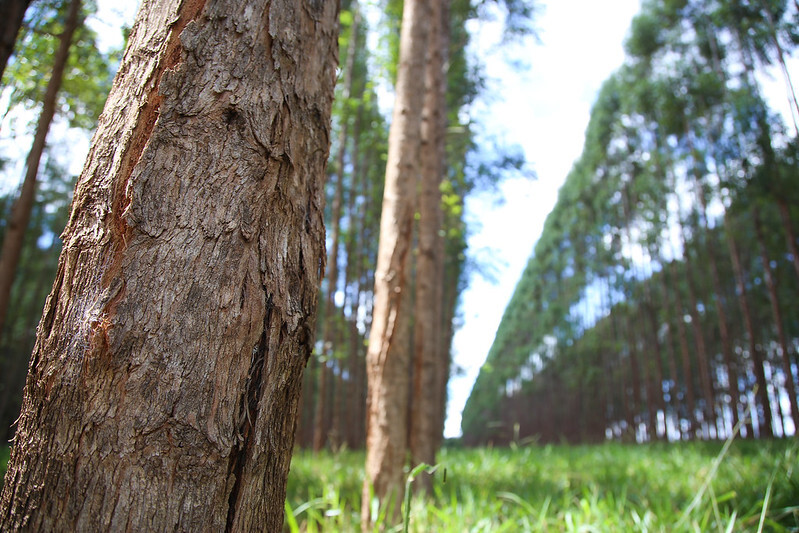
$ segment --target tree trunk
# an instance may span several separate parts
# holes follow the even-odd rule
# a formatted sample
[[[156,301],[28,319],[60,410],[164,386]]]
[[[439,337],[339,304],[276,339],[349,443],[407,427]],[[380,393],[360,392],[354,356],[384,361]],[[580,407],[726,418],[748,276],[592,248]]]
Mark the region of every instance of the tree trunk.
[[[404,491],[404,472],[407,432],[406,409],[409,356],[402,322],[409,310],[402,309],[408,287],[406,282],[415,210],[414,205],[419,168],[420,130],[430,5],[429,0],[406,0],[404,4],[394,112],[390,131],[377,264],[375,274],[375,298],[367,358],[368,394],[366,477],[364,483],[362,506],[362,528],[369,530],[372,522],[371,509],[372,493],[383,506],[393,510],[393,516],[389,514],[389,524],[397,518]]]
[[[685,395],[686,407],[688,418],[687,422],[688,426],[687,431],[683,434],[687,434],[690,440],[696,438],[696,418],[695,381],[691,364],[690,353],[687,332],[685,327],[684,308],[682,298],[679,292],[677,266],[676,262],[672,260],[670,269],[672,276],[672,283],[674,299],[672,303],[675,310],[673,314],[677,325],[681,356],[681,364],[683,371],[683,378],[685,390]]]
[[[790,356],[777,290],[776,281],[771,268],[766,246],[759,209],[754,205],[753,210],[753,218],[760,255],[764,271],[764,277],[768,291],[770,303],[781,354],[782,369],[784,374],[786,392],[789,398],[791,414],[795,429],[795,433],[799,433],[799,409],[791,364]],[[781,397],[776,381],[774,379],[777,399]]]
[[[677,440],[682,440],[682,430],[680,422],[679,409],[680,404],[677,397],[679,378],[677,367],[677,361],[674,343],[674,337],[671,324],[667,322],[665,330],[666,337],[665,342],[668,358],[668,366],[669,380],[671,384],[669,388],[669,403],[676,419],[675,429],[677,433]],[[668,271],[664,261],[661,258],[661,262],[664,266],[660,276],[660,286],[663,300],[662,305],[666,316],[677,316],[672,311],[669,295],[669,290],[667,280]],[[666,435],[668,438],[668,416],[664,414],[666,426]],[[654,308],[652,312],[650,320],[654,320]]]
[[[694,175],[694,180],[699,206],[699,214],[706,240],[706,248],[709,260],[708,264],[712,280],[714,296],[713,300],[717,314],[719,333],[722,346],[722,352],[728,377],[732,419],[733,428],[737,426],[739,421],[740,393],[738,386],[738,377],[737,366],[728,327],[728,320],[723,301],[723,290],[716,257],[717,247],[715,237],[709,226],[707,214],[707,202],[699,176]]]
[[[760,436],[769,438],[773,437],[772,414],[762,356],[756,344],[754,333],[754,326],[747,299],[744,275],[736,242],[729,221],[729,217],[725,214],[724,218],[732,265],[735,278],[736,292],[741,310],[748,339],[750,355],[757,384],[755,411],[754,416],[758,421],[758,428]]]
[[[19,196],[13,205],[0,252],[0,332],[2,332],[10,303],[10,295],[24,240],[24,236],[28,226],[35,198],[36,186],[39,165],[45,146],[46,138],[56,110],[56,100],[62,81],[74,33],[79,24],[79,14],[82,0],[71,0],[66,17],[63,31],[59,38],[59,45],[54,58],[53,69],[46,90],[32,146],[26,161],[26,172]]]
[[[0,505],[0,529],[43,531],[174,530],[191,531],[280,531],[301,376],[311,350],[319,281],[324,261],[323,188],[336,60],[336,6],[334,2],[144,0],[76,190],[55,283],[46,304],[28,374],[19,425]]]
[[[798,280],[799,278],[799,250],[796,244],[796,237],[794,233],[790,215],[790,207],[787,201],[784,198],[780,197],[779,198],[775,198],[780,214],[785,235],[787,248],[791,255],[793,267]]]
[[[446,90],[443,67],[444,37],[441,1],[431,3],[430,51],[426,66],[426,84],[422,123],[421,168],[421,181],[419,199],[419,240],[416,264],[416,301],[414,343],[414,364],[409,442],[413,467],[422,463],[434,465],[436,461],[436,445],[439,441],[435,433],[441,429],[436,424],[438,401],[437,389],[439,364],[443,347],[441,340],[442,324],[443,249],[440,234],[443,220],[441,190],[441,181],[444,168],[444,113]],[[414,490],[428,492],[431,488],[431,477],[425,473],[417,477]]]
[[[9,59],[13,52],[18,35],[27,9],[31,3],[31,0],[5,0],[0,8],[0,80],[2,78]]]
[[[344,393],[344,408],[347,414],[347,421],[342,431],[348,447],[352,450],[359,445],[357,436],[358,404],[358,381],[359,369],[361,365],[360,348],[363,344],[357,324],[360,311],[362,268],[363,261],[361,250],[364,244],[360,237],[364,221],[360,211],[366,202],[357,207],[355,201],[359,193],[365,190],[364,174],[361,170],[359,139],[361,128],[362,113],[360,109],[356,116],[353,128],[352,169],[352,182],[347,207],[350,223],[346,248],[347,263],[345,273],[346,303],[350,309],[349,318],[346,322],[348,331],[347,356],[347,370],[349,382]]]
[[[346,111],[353,83],[353,70],[356,39],[360,14],[356,3],[354,16],[344,72],[345,76],[342,98],[344,102],[336,161],[336,186],[331,209],[332,217],[331,234],[331,246],[329,254],[325,313],[322,325],[322,346],[323,356],[318,375],[318,392],[315,409],[313,449],[316,453],[323,448],[328,441],[327,417],[325,417],[327,380],[329,372],[327,363],[335,353],[333,339],[338,318],[335,307],[335,296],[338,284],[338,258],[344,184],[344,172],[346,149],[348,138],[348,123],[349,115]]]
[[[689,304],[688,310],[694,335],[694,343],[696,350],[696,359],[699,372],[699,380],[704,402],[703,411],[705,439],[715,437],[710,431],[716,427],[715,402],[714,388],[711,375],[710,362],[707,352],[702,324],[700,318],[696,287],[694,279],[694,263],[690,257],[690,253],[687,249],[687,241],[684,234],[684,229],[681,225],[680,232],[682,247],[684,251],[683,258],[685,269],[688,292]]]

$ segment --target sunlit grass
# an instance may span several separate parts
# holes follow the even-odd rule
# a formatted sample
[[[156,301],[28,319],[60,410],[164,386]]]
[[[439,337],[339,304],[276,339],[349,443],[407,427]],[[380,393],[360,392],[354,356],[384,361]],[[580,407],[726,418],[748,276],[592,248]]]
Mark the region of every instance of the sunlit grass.
[[[654,444],[642,446],[611,444],[596,446],[551,446],[505,449],[443,450],[434,480],[434,496],[426,501],[414,499],[410,515],[410,531],[494,532],[537,531],[601,532],[608,531],[799,531],[799,444],[792,441],[762,442],[735,442],[723,456],[721,443]],[[287,502],[292,531],[359,531],[360,480],[364,454],[349,452],[314,456],[306,451],[297,453],[292,464]]]
[[[794,532],[799,531],[799,441],[735,441],[722,455],[722,443],[697,443],[626,445],[612,443],[595,446],[535,446],[515,448],[445,449],[439,455],[439,464],[434,476],[434,494],[426,500],[413,498],[410,513],[409,532],[605,532],[626,531],[649,532]],[[360,532],[360,504],[364,452],[320,453],[297,451],[292,462],[286,505],[286,530],[296,532]],[[4,474],[10,449],[0,447],[0,474]]]

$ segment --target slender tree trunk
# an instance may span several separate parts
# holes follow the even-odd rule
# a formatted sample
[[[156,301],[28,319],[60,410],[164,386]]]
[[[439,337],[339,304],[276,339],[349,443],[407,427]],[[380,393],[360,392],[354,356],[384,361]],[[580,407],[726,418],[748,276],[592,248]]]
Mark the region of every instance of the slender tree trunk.
[[[18,35],[27,9],[31,3],[31,0],[5,0],[0,8],[0,80],[2,78],[9,59],[13,52]]]
[[[776,281],[771,268],[764,236],[759,209],[755,206],[753,210],[753,217],[756,235],[758,242],[760,255],[764,270],[764,276],[767,287],[781,354],[782,369],[784,374],[786,391],[789,398],[792,419],[797,432],[799,432],[799,406],[797,406],[797,397],[788,344],[783,324],[783,320],[777,290]],[[781,397],[775,382],[776,394],[777,398]]]
[[[677,432],[677,440],[681,440],[682,436],[682,430],[680,422],[679,409],[680,404],[677,397],[679,378],[672,326],[669,322],[665,328],[669,378],[671,384],[669,391],[669,403],[676,419],[675,431]],[[664,300],[663,304],[666,316],[671,315],[675,318],[669,300],[669,290],[666,282],[667,270],[668,269],[664,268],[660,277],[661,281],[661,289]],[[666,414],[666,434],[668,438],[668,421],[669,417]]]
[[[354,16],[344,69],[345,77],[342,98],[344,102],[338,148],[336,156],[336,186],[332,206],[332,224],[330,229],[331,243],[328,262],[326,302],[324,321],[322,325],[322,348],[324,356],[318,375],[318,393],[315,410],[313,451],[318,452],[325,446],[328,436],[326,409],[327,378],[329,373],[327,361],[334,355],[334,332],[338,319],[335,303],[335,296],[338,286],[338,258],[344,184],[344,171],[348,132],[349,115],[346,111],[353,83],[353,69],[360,12],[355,3]]]
[[[356,198],[364,189],[364,180],[361,166],[359,144],[361,114],[359,110],[353,127],[352,170],[352,184],[348,198],[347,212],[349,219],[349,228],[346,246],[345,293],[345,307],[349,308],[349,318],[346,322],[348,331],[347,360],[348,385],[342,395],[347,422],[342,430],[347,446],[351,449],[356,447],[356,415],[357,379],[361,341],[361,337],[357,327],[360,308],[362,265],[363,261],[361,251],[364,243],[359,239],[363,221],[355,202]]]
[[[747,300],[743,269],[741,265],[739,253],[728,217],[725,213],[725,223],[736,286],[736,292],[741,310],[748,339],[750,355],[757,384],[756,399],[756,412],[754,416],[758,419],[758,427],[760,435],[769,438],[773,437],[772,414],[763,362],[762,355],[756,344],[752,317]]]
[[[694,277],[694,264],[687,249],[684,228],[681,227],[681,236],[684,253],[684,260],[687,282],[689,305],[689,313],[694,336],[694,344],[696,348],[696,357],[704,407],[703,411],[705,438],[712,438],[711,429],[716,428],[715,399],[714,389],[710,369],[711,365],[707,352],[702,324],[699,314],[696,284]]]
[[[707,201],[699,178],[695,176],[695,184],[700,211],[699,213],[706,239],[706,248],[708,255],[708,262],[714,293],[714,303],[717,314],[719,333],[722,346],[722,352],[727,372],[729,385],[728,390],[731,400],[732,426],[737,427],[739,420],[740,394],[738,386],[738,377],[737,366],[728,327],[728,320],[724,305],[722,285],[717,262],[717,247],[715,238],[710,229],[707,216]]]
[[[58,92],[60,89],[74,33],[80,23],[79,16],[82,0],[71,0],[62,33],[59,38],[59,45],[54,58],[53,69],[46,90],[32,146],[26,161],[26,172],[19,196],[13,205],[6,229],[0,255],[0,332],[2,332],[8,311],[10,295],[24,240],[24,236],[28,226],[35,198],[36,186],[39,165],[45,146],[46,138],[56,110]]]
[[[433,448],[438,451],[442,446],[446,418],[447,388],[449,380],[450,358],[450,350],[453,332],[453,322],[457,305],[460,270],[459,267],[452,281],[447,280],[446,267],[446,242],[444,230],[445,221],[441,188],[448,166],[446,150],[446,134],[448,127],[448,116],[446,102],[446,97],[449,90],[448,75],[449,53],[451,42],[450,23],[451,25],[450,8],[451,0],[440,0],[440,20],[438,44],[441,56],[441,70],[439,96],[441,98],[439,116],[440,123],[439,156],[442,167],[437,193],[438,203],[439,229],[435,237],[435,245],[438,249],[438,256],[436,278],[440,282],[435,288],[435,298],[439,303],[440,309],[438,326],[440,330],[438,337],[439,346],[437,359],[435,363],[435,379],[434,388],[430,393],[433,397]],[[451,286],[452,295],[448,298],[447,285]],[[459,258],[456,264],[460,265]]]
[[[456,312],[458,297],[458,284],[460,277],[460,268],[446,269],[446,249],[442,263],[443,280],[441,288],[442,314],[441,329],[442,327],[440,357],[437,370],[437,379],[435,394],[437,398],[436,417],[436,429],[435,433],[437,440],[435,448],[440,449],[443,438],[447,413],[446,410],[448,398],[448,384],[450,375],[451,359],[451,347],[455,329],[453,323]],[[456,264],[460,265],[460,261],[455,257]]]
[[[627,331],[626,340],[629,350],[631,381],[634,403],[632,412],[633,436],[637,441],[638,428],[645,408],[652,414],[652,405],[649,386],[646,391],[641,391],[641,383],[649,384],[646,361],[642,367],[639,359],[638,338],[637,317],[629,311],[625,313]],[[622,215],[625,221],[626,231],[622,230],[622,234],[625,235],[630,246],[634,243],[631,233],[632,221],[629,191],[629,187],[623,189]],[[634,306],[633,296],[625,291],[625,298],[629,303],[631,310]],[[648,424],[644,423],[645,430],[651,430],[651,419]],[[646,407],[643,403],[643,392],[647,394]]]
[[[441,340],[443,266],[443,252],[440,234],[443,217],[441,202],[441,181],[444,168],[444,113],[446,89],[443,79],[443,27],[445,22],[442,18],[441,2],[435,0],[431,5],[431,21],[429,53],[426,66],[426,84],[421,133],[421,178],[419,200],[419,241],[416,262],[416,284],[413,388],[412,392],[409,442],[412,466],[423,463],[434,465],[436,460],[437,431],[441,429],[436,424],[438,371],[443,347]],[[431,488],[430,474],[422,474],[415,481],[415,490],[428,493]]]
[[[792,258],[792,263],[798,280],[799,278],[799,250],[796,243],[797,241],[796,236],[793,230],[790,213],[790,207],[788,203],[784,198],[780,197],[775,199],[777,204],[785,233],[787,248]]]
[[[671,264],[672,285],[674,289],[672,292],[674,296],[673,305],[675,310],[674,313],[675,320],[677,325],[681,356],[681,361],[685,391],[686,408],[688,417],[688,427],[686,432],[691,439],[696,438],[696,418],[695,381],[691,363],[688,339],[684,318],[684,307],[677,283],[679,277],[677,271],[677,264],[673,260]]]
[[[394,112],[390,131],[377,264],[375,275],[375,299],[367,358],[368,394],[367,452],[362,507],[362,525],[365,531],[370,530],[372,522],[371,508],[372,494],[377,498],[381,506],[390,509],[389,524],[397,519],[404,491],[404,467],[407,448],[406,396],[409,356],[402,322],[409,311],[401,306],[406,299],[408,271],[415,209],[414,205],[419,168],[420,130],[426,54],[430,19],[430,0],[406,0],[404,4]]]
[[[0,504],[0,530],[63,531],[280,531],[301,379],[311,348],[319,282],[324,261],[323,192],[336,64],[337,6],[333,2],[144,0],[76,190],[55,283],[46,303],[30,365],[19,424]]]
[[[653,372],[653,382],[651,387],[654,398],[650,400],[654,403],[655,417],[652,421],[653,436],[658,439],[666,439],[668,436],[668,416],[663,391],[662,349],[660,341],[658,337],[658,322],[655,315],[654,303],[652,299],[648,282],[645,282],[645,301],[644,305],[649,326],[652,350],[653,350],[654,361],[651,361]],[[664,425],[662,433],[659,430],[658,425],[657,412],[662,412],[664,417]]]

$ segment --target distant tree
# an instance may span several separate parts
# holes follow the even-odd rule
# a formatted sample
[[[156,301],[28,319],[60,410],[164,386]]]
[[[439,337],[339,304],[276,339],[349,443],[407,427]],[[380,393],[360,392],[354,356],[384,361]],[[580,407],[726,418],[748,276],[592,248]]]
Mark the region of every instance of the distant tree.
[[[14,48],[26,11],[32,0],[6,0],[0,7],[0,80],[2,77],[9,59],[14,50]]]
[[[72,43],[72,37],[79,25],[80,0],[70,0],[63,30],[59,38],[59,44],[54,58],[53,67],[44,97],[41,111],[32,146],[26,161],[26,171],[19,197],[12,207],[0,252],[0,331],[2,331],[8,311],[10,294],[21,252],[25,233],[28,226],[35,197],[36,183],[41,158],[44,151],[47,136],[56,111],[57,99]]]
[[[389,511],[389,523],[397,522],[404,491],[404,469],[407,451],[407,428],[408,384],[410,356],[408,346],[409,290],[409,272],[418,179],[422,113],[425,90],[425,69],[431,13],[430,0],[406,0],[404,4],[393,118],[390,131],[375,283],[374,304],[367,356],[368,395],[366,472],[362,502],[362,522],[364,531],[370,531],[372,522],[372,499],[376,498],[381,508]]]
[[[322,182],[329,148],[330,111],[335,82],[337,5],[333,2],[247,1],[192,2],[144,0],[75,194],[56,279],[46,303],[29,369],[22,410],[0,503],[0,530],[191,530],[280,531],[301,377],[310,352],[324,249]]]
[[[422,463],[434,466],[439,439],[435,436],[442,431],[437,425],[441,378],[440,374],[444,369],[441,360],[446,349],[441,339],[444,330],[443,321],[444,241],[441,235],[443,220],[441,184],[446,166],[445,147],[446,123],[446,78],[444,68],[449,47],[448,32],[448,2],[441,0],[432,4],[430,30],[425,76],[425,94],[421,130],[418,241],[416,259],[416,281],[413,346],[413,377],[409,434],[409,447],[412,458],[412,467]],[[429,492],[431,488],[430,474],[424,473],[417,477],[416,488]]]

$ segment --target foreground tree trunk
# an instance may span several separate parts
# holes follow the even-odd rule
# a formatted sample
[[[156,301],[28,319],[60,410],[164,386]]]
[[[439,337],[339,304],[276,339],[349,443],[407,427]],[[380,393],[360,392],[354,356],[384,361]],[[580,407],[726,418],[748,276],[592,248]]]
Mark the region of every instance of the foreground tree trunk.
[[[311,349],[318,285],[324,260],[323,179],[329,144],[329,120],[336,64],[336,2],[144,0],[77,188],[55,283],[47,301],[30,365],[19,424],[0,504],[0,530],[69,531],[137,530],[142,531],[280,531],[301,376]]]
[[[0,8],[0,79],[2,78],[9,59],[13,52],[18,35],[27,9],[31,3],[31,0],[5,0]]]
[[[380,502],[380,506],[390,510],[389,524],[397,520],[404,491],[404,468],[407,451],[407,407],[409,356],[404,321],[408,312],[402,304],[411,300],[405,294],[410,287],[407,283],[419,166],[421,116],[425,84],[425,64],[430,16],[430,0],[406,0],[404,4],[394,111],[390,133],[377,262],[375,273],[375,297],[367,358],[368,395],[366,476],[364,482],[362,505],[362,526],[365,532],[372,529],[371,501],[373,496]]]
[[[66,17],[63,31],[59,37],[59,43],[53,62],[53,69],[45,93],[31,149],[26,160],[26,171],[19,196],[13,205],[0,252],[0,332],[2,332],[9,307],[11,290],[22,250],[25,233],[28,227],[35,199],[36,187],[39,166],[50,127],[56,111],[57,98],[61,85],[74,33],[79,24],[79,14],[82,0],[71,0]]]

